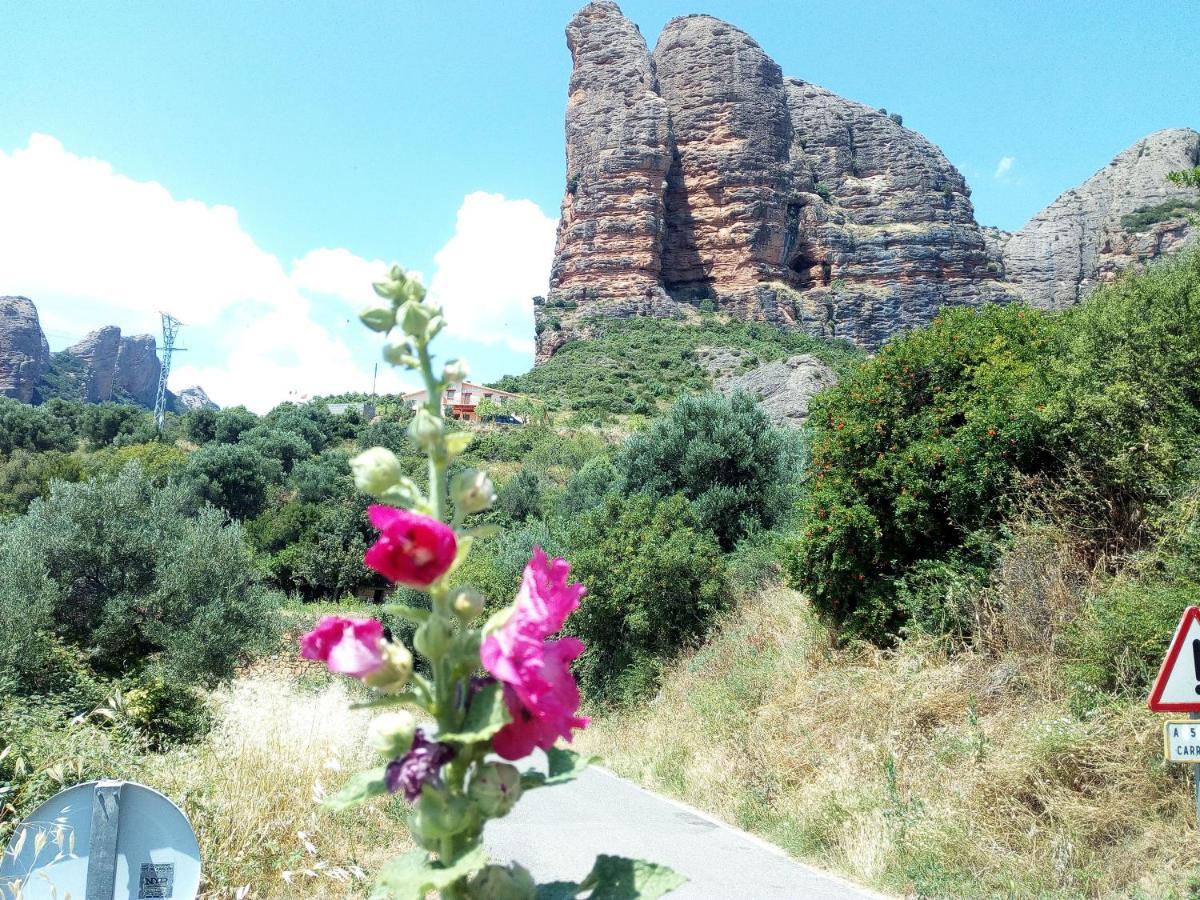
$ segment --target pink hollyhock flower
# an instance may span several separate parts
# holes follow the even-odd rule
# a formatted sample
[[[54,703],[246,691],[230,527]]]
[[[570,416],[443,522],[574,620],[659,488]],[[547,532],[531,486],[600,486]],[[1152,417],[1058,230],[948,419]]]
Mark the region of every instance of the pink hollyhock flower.
[[[571,636],[547,642],[549,636],[559,631],[568,615],[577,608],[586,588],[580,584],[568,584],[569,565],[562,557],[549,560],[539,546],[534,548],[533,557],[526,566],[513,613],[501,628],[484,638],[480,656],[485,669],[503,683],[506,704],[513,719],[493,739],[493,750],[505,759],[518,759],[530,753],[535,746],[548,750],[559,736],[570,741],[572,729],[584,728],[590,720],[576,714],[580,700],[579,690],[568,665],[584,651],[584,644]]]
[[[457,542],[453,529],[438,520],[406,510],[384,505],[371,505],[368,510],[370,521],[381,533],[379,540],[367,550],[364,559],[365,564],[393,582],[417,588],[425,588],[448,570],[454,561],[457,550]]]
[[[379,621],[371,619],[355,619],[338,616],[324,616],[311,631],[302,637],[300,643],[300,655],[305,658],[324,662],[330,671],[361,679],[379,670],[383,664],[383,626]]]

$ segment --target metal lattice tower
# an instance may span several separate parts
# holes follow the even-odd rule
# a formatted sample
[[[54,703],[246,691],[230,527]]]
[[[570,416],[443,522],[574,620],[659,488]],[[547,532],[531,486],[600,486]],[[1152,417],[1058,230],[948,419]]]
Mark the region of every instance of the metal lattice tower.
[[[164,312],[160,312],[162,322],[163,342],[163,350],[160,373],[155,402],[154,415],[157,429],[161,434],[165,420],[167,385],[170,372],[172,356],[175,351],[185,349],[175,347],[175,340],[182,323],[171,315]]]

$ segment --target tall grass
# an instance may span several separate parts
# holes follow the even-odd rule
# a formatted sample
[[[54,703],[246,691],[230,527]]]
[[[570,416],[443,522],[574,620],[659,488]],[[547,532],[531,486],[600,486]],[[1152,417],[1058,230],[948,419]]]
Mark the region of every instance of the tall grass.
[[[1161,761],[1160,721],[1136,701],[1115,702],[1083,718],[1072,714],[1062,663],[1049,653],[1032,650],[1028,634],[1019,635],[1020,650],[964,650],[948,655],[944,642],[916,637],[887,652],[861,645],[839,649],[799,594],[773,587],[741,605],[710,644],[672,667],[656,700],[637,710],[603,718],[579,738],[584,749],[601,754],[615,771],[690,802],[775,842],[792,853],[888,891],[923,897],[970,898],[1192,898],[1200,881],[1200,846],[1185,769]]]

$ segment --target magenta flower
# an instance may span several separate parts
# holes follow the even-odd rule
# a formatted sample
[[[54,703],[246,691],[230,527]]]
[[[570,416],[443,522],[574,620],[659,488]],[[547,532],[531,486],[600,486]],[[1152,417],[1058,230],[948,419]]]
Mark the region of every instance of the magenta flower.
[[[303,658],[325,662],[330,671],[361,679],[380,669],[383,664],[383,627],[379,621],[372,619],[356,619],[338,616],[324,616],[311,631],[300,639],[300,653]]]
[[[370,521],[381,533],[379,540],[367,550],[364,559],[365,564],[393,582],[416,588],[426,588],[449,569],[456,557],[457,543],[453,529],[438,520],[406,510],[384,505],[371,505],[368,510]]]
[[[562,557],[549,560],[538,546],[524,572],[513,613],[501,628],[486,637],[480,650],[483,667],[504,684],[505,701],[513,720],[493,737],[493,750],[505,759],[519,759],[529,754],[535,746],[548,750],[559,736],[570,741],[572,729],[586,727],[589,719],[576,715],[581,697],[568,665],[584,651],[584,644],[571,636],[548,642],[547,638],[561,629],[568,615],[577,608],[586,588],[580,584],[568,584],[569,565]]]

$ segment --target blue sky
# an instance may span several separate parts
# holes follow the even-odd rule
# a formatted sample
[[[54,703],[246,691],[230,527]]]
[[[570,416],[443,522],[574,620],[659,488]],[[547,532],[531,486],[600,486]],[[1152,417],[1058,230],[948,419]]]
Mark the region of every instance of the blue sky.
[[[464,325],[444,349],[467,356],[482,379],[528,367],[531,326],[525,294],[544,268],[563,183],[562,122],[570,65],[562,31],[577,2],[152,2],[42,3],[0,3],[0,173],[0,191],[0,235],[21,248],[16,261],[0,246],[0,293],[27,293],[38,303],[54,348],[109,321],[131,331],[154,327],[153,310],[163,305],[189,322],[182,377],[201,380],[220,402],[266,406],[286,393],[369,385],[374,346],[347,319],[371,268],[393,259],[435,280]],[[802,2],[629,0],[621,6],[652,43],[671,16],[702,10],[730,21],[753,35],[788,73],[895,113],[939,145],[968,178],[980,222],[1012,229],[1145,133],[1165,127],[1200,126],[1200,82],[1187,75],[1200,29],[1200,5],[1192,0],[1158,2]]]

